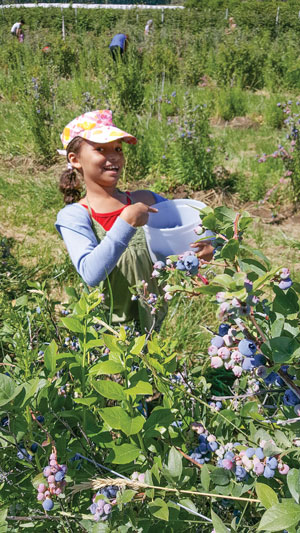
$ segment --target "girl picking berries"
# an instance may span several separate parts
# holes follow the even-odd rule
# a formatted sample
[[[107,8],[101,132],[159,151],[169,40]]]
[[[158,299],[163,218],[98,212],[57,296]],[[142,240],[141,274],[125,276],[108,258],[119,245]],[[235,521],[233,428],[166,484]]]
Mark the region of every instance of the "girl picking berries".
[[[56,226],[64,241],[76,270],[88,285],[96,286],[108,277],[113,296],[113,312],[112,321],[117,324],[133,320],[137,321],[142,331],[152,326],[153,318],[147,305],[138,300],[132,302],[129,287],[135,285],[142,280],[147,280],[149,292],[159,294],[160,290],[155,279],[151,278],[153,268],[142,227],[147,223],[149,214],[158,210],[152,205],[166,200],[162,196],[148,190],[138,190],[131,193],[122,191],[117,186],[124,163],[122,143],[136,144],[137,140],[134,136],[116,127],[112,121],[112,114],[110,110],[96,110],[77,117],[64,128],[61,138],[68,161],[68,169],[61,176],[60,189],[63,193],[66,206],[58,213]],[[162,308],[156,318],[156,328],[161,323],[166,313],[166,308]],[[84,179],[86,193],[82,196],[82,185],[77,173]],[[206,244],[200,255],[205,256],[211,251]]]

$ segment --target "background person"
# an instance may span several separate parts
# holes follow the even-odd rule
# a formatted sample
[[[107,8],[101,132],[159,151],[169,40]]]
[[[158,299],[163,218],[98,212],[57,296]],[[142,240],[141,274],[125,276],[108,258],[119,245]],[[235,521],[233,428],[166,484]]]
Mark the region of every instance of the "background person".
[[[153,31],[153,20],[151,19],[149,19],[146,24],[144,32],[144,35],[147,36]]]
[[[20,22],[15,22],[11,28],[11,34],[16,37],[19,39],[17,40],[24,40],[24,36],[23,29],[22,27],[25,23],[23,19],[21,19]]]
[[[120,59],[126,51],[128,46],[129,37],[127,34],[119,33],[113,37],[109,46],[110,51],[112,56],[115,62],[118,58]]]

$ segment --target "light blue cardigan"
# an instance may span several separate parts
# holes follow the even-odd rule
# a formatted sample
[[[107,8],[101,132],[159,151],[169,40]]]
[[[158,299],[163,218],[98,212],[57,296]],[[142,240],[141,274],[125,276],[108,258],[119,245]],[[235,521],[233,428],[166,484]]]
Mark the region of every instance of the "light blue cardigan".
[[[130,240],[137,230],[119,216],[111,229],[107,233],[103,240],[99,244],[92,228],[88,209],[77,203],[67,205],[58,213],[55,225],[57,229],[64,241],[71,259],[77,271],[84,281],[90,286],[96,286],[107,277],[116,265],[120,257],[126,248]],[[155,199],[155,203],[159,203],[167,199],[155,193],[152,193]]]

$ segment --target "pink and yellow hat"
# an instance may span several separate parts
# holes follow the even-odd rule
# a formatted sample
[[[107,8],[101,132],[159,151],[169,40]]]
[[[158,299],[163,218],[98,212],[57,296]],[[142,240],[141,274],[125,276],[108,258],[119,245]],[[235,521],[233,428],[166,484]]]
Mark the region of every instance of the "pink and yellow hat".
[[[136,144],[137,140],[134,136],[116,127],[112,121],[112,114],[111,110],[97,110],[95,111],[87,112],[74,119],[65,127],[61,136],[61,139],[65,150],[72,139],[78,136],[96,143],[108,143],[120,139],[129,144]]]

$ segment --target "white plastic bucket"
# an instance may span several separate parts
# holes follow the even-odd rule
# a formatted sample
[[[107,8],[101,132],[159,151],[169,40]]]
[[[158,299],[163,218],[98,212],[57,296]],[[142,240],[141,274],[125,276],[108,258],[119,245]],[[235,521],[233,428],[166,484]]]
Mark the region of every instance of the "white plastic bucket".
[[[182,254],[188,250],[192,251],[189,245],[200,239],[206,238],[208,239],[213,236],[212,232],[208,231],[199,236],[194,231],[201,221],[198,209],[202,209],[207,206],[203,202],[187,199],[179,199],[175,200],[168,200],[152,206],[158,209],[158,213],[150,213],[147,225],[143,226],[151,258],[153,262],[160,260],[165,260],[166,256]]]

